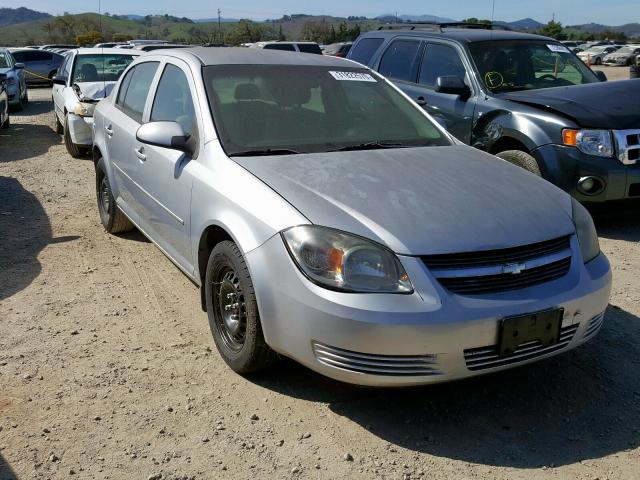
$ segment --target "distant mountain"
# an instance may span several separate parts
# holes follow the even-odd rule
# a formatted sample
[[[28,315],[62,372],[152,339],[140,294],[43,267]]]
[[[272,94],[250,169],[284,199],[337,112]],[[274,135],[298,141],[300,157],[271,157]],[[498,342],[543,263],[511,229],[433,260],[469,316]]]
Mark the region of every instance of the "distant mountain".
[[[404,14],[397,17],[398,21],[405,22],[418,22],[441,23],[455,22],[458,21],[450,18],[424,14],[425,15],[414,15]],[[376,17],[374,19],[384,23],[394,23],[396,20],[396,16],[393,14],[387,14]]]
[[[52,17],[47,13],[35,11],[24,7],[18,8],[0,8],[0,26],[13,25],[13,24],[22,23],[39,20]]]
[[[575,29],[591,33],[600,33],[606,30],[610,30],[616,32],[621,32],[630,37],[640,37],[640,23],[631,23],[623,25],[617,26],[610,26],[594,23],[589,23],[587,24],[569,26],[569,28],[575,28]]]
[[[215,18],[211,18],[193,19],[194,23],[216,23],[218,22],[218,18],[216,16]],[[220,19],[221,23],[232,23],[240,21],[238,20],[240,19],[229,18],[225,18],[223,17]]]
[[[530,18],[526,18],[520,20],[509,22],[494,22],[496,23],[505,25],[513,29],[518,30],[537,30],[543,27],[544,24]]]

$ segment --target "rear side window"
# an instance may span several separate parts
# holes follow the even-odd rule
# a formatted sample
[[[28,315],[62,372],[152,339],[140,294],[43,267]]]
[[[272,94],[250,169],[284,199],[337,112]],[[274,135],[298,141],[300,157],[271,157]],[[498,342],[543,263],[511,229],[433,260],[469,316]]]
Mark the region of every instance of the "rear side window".
[[[419,83],[426,86],[434,88],[438,77],[443,76],[456,76],[464,80],[466,72],[465,68],[458,53],[455,48],[447,45],[435,44],[428,44],[425,51],[419,78]]]
[[[274,43],[276,44],[268,44],[264,46],[264,49],[282,50],[285,51],[295,51],[295,47],[291,44],[280,44]]]
[[[121,86],[116,103],[123,111],[127,115],[137,122],[141,123],[145,105],[150,87],[158,67],[158,62],[146,62],[138,65],[128,73]]]
[[[414,73],[417,65],[418,53],[420,42],[411,40],[395,40],[385,52],[382,58],[378,69],[381,74],[395,80],[411,81],[415,81]]]
[[[319,45],[315,44],[298,44],[298,47],[301,53],[321,54],[321,56],[322,52],[320,48]]]
[[[349,55],[349,59],[353,60],[367,66],[371,59],[382,43],[384,39],[380,38],[363,38],[352,49]]]

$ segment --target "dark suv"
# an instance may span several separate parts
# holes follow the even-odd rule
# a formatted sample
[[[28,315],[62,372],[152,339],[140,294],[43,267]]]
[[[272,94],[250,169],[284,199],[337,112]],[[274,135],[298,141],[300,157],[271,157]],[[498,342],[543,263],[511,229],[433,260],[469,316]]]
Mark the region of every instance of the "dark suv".
[[[496,155],[547,179],[584,202],[599,202],[640,196],[640,79],[607,83],[603,72],[593,72],[561,43],[547,37],[463,24],[402,24],[386,26],[359,36],[347,57],[370,67],[391,80],[461,141]]]

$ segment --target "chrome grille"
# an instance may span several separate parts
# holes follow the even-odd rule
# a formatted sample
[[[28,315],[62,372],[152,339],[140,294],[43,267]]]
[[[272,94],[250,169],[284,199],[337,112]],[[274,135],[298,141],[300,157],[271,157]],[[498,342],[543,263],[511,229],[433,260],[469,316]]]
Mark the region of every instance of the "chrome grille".
[[[423,256],[422,259],[436,279],[449,291],[459,294],[485,294],[525,288],[560,278],[568,272],[571,262],[570,236],[529,245],[497,250],[451,254]],[[514,271],[513,266],[520,266]]]
[[[585,340],[590,338],[594,336],[600,329],[604,321],[604,313],[595,316],[590,320],[586,330],[583,337]]]
[[[465,363],[468,369],[474,371],[495,368],[510,365],[532,359],[552,353],[557,352],[567,347],[573,338],[578,328],[578,324],[561,328],[559,340],[555,345],[545,347],[539,340],[528,342],[521,345],[517,348],[513,354],[505,357],[501,357],[498,352],[498,345],[489,346],[464,350]]]
[[[356,352],[323,344],[313,341],[312,346],[315,357],[321,363],[327,366],[364,374],[392,376],[433,376],[443,374],[438,368],[437,355],[382,355]]]
[[[617,131],[613,131],[616,145],[616,149],[619,161],[626,165],[631,165],[640,164],[640,130],[621,130]]]

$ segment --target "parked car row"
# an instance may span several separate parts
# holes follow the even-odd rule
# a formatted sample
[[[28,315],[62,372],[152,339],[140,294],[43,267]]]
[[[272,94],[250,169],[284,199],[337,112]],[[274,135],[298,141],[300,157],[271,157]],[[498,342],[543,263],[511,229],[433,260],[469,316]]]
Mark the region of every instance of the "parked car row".
[[[24,64],[15,61],[9,50],[0,48],[0,74],[5,75],[6,93],[8,97],[9,108],[17,111],[22,110],[24,104],[28,103],[28,93],[24,69]]]
[[[611,286],[611,273],[588,212],[569,195],[540,178],[456,139],[401,89],[374,69],[340,58],[253,49],[196,48],[147,53],[131,62],[109,96],[95,106],[93,148],[98,208],[104,228],[112,234],[139,227],[201,290],[201,298],[219,354],[234,371],[244,374],[273,365],[279,352],[327,376],[347,382],[370,385],[410,385],[452,380],[508,368],[566,351],[592,338],[601,326]],[[438,43],[459,55],[460,62],[447,61],[446,51],[428,51],[444,61],[432,89],[453,97],[473,98],[463,91],[471,46],[452,40]],[[417,60],[430,45],[418,35],[395,38],[381,31],[362,36],[351,52],[357,56],[365,50],[374,58],[403,54],[391,62],[399,67],[411,46],[393,41],[418,42]],[[580,61],[565,61],[588,81],[592,75]],[[534,71],[532,81],[559,82],[542,78],[547,72]],[[513,40],[493,33],[494,41]],[[537,51],[543,62],[555,60]],[[466,89],[490,88],[473,84]]]

